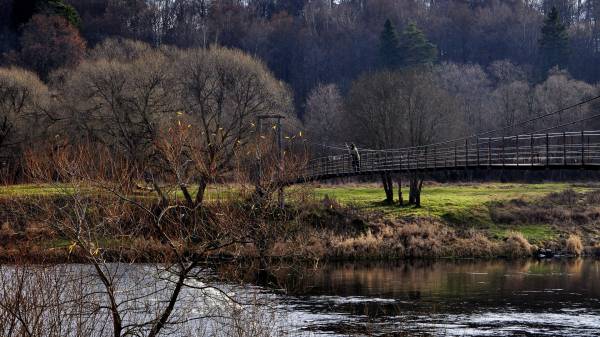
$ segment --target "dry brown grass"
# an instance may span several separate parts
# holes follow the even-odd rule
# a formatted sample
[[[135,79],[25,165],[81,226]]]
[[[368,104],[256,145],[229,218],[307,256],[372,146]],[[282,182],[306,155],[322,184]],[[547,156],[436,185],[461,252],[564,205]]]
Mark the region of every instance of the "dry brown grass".
[[[583,254],[584,248],[581,238],[577,235],[573,234],[571,234],[566,241],[565,248],[565,249],[567,253],[572,255],[579,256]]]
[[[510,232],[507,237],[503,244],[502,249],[504,255],[511,258],[526,257],[531,255],[532,251],[532,246],[524,236],[519,232]]]
[[[592,225],[600,219],[600,208],[599,204],[600,196],[600,191],[595,191],[584,193],[579,193],[571,189],[564,191],[550,194],[545,197],[534,200],[516,199],[503,202],[495,202],[490,205],[490,216],[495,223],[504,224],[551,224],[563,227],[576,225],[581,226]]]
[[[497,256],[500,251],[500,245],[497,243],[492,241],[480,232],[471,232],[465,237],[461,237],[457,238],[455,243],[453,246],[454,256],[465,257],[484,257],[488,258]]]
[[[339,235],[332,237],[328,246],[331,250],[327,253],[333,258],[384,258],[388,259],[401,258],[467,257],[490,257],[499,255],[499,247],[482,234],[469,232],[465,235],[459,235],[453,229],[438,221],[430,219],[411,219],[400,221],[388,221],[373,226],[364,233],[355,236]]]

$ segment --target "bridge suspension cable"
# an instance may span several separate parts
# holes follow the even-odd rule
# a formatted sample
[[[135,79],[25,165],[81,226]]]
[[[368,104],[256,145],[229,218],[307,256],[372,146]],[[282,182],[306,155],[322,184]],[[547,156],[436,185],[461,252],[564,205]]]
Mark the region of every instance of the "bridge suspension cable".
[[[587,121],[597,118],[600,118],[600,113],[584,118],[565,123],[546,128],[533,131],[532,134],[545,132],[548,131],[559,128]]]
[[[334,149],[332,150],[348,151],[348,148],[344,146],[339,145],[341,146],[330,145],[322,143],[315,142],[305,139],[305,142],[313,145],[318,146],[325,148]]]
[[[361,151],[374,152],[392,152],[414,148],[429,146],[427,147],[449,144],[457,142],[463,142],[475,138],[481,138],[481,136],[503,131],[527,124],[539,120],[585,105],[593,101],[600,99],[600,95],[598,95],[579,102],[542,115],[537,116],[509,125],[502,127],[481,132],[468,136],[457,138],[435,143],[426,144],[419,146],[415,146],[391,149],[361,149]],[[600,115],[595,115],[590,117],[564,124],[553,126],[547,130],[550,130],[570,125],[600,117]],[[535,131],[538,132],[546,131],[546,129]]]
[[[471,136],[465,137],[462,140],[492,133],[502,131],[533,122],[544,118],[548,117],[582,106],[600,98],[600,95],[590,98],[560,109],[541,115],[525,120],[518,122],[514,124],[495,129],[484,131],[486,132],[481,132]]]

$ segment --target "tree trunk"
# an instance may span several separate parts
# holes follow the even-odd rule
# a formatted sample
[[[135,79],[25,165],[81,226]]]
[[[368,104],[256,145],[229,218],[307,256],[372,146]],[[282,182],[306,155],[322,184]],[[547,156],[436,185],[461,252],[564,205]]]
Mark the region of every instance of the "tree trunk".
[[[205,192],[207,185],[207,180],[203,177],[201,177],[198,182],[199,185],[198,188],[195,200],[195,206],[197,207],[202,205],[203,203]]]
[[[186,201],[190,207],[193,206],[193,200],[185,184],[180,183],[179,185],[182,192]]]
[[[388,173],[383,173],[381,176],[384,190],[386,195],[385,203],[389,204],[393,204],[393,195],[394,197],[393,188],[393,182],[390,174]]]
[[[155,180],[152,180],[153,187],[159,196],[161,201],[161,206],[166,207],[168,204],[168,199],[167,197]]]
[[[421,194],[423,182],[423,177],[419,177],[418,180],[418,188],[417,190],[418,192],[416,196],[416,200],[415,207],[421,207]]]
[[[414,205],[415,203],[415,180],[413,176],[412,175],[409,181],[409,205]]]
[[[421,199],[420,199],[423,181],[423,177],[422,177],[417,174],[412,174],[410,180],[409,203],[410,204],[415,206],[416,207],[420,207],[421,205]]]
[[[398,193],[399,205],[402,206],[403,206],[404,202],[403,203],[402,185],[402,177],[400,174],[397,179],[398,189]]]

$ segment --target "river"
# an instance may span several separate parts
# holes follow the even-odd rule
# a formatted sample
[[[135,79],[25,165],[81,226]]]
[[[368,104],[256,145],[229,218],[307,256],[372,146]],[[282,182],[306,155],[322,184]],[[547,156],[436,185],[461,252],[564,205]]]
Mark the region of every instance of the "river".
[[[454,260],[353,263],[331,263],[310,268],[277,268],[269,278],[270,286],[257,286],[252,272],[245,272],[232,283],[228,269],[239,271],[244,269],[220,265],[217,271],[198,272],[199,279],[188,279],[171,318],[174,323],[166,331],[173,336],[242,336],[238,332],[244,330],[243,336],[460,336],[600,336],[600,259],[549,259],[516,261],[494,260]],[[17,267],[7,265],[0,270],[0,300],[5,304],[29,302],[29,314],[36,316],[35,303],[44,308],[58,299],[58,310],[38,311],[43,319],[41,329],[78,326],[72,317],[86,317],[84,321],[95,336],[106,336],[111,330],[110,317],[107,311],[94,309],[106,305],[107,299],[91,265],[69,265]],[[111,264],[104,266],[115,281],[116,299],[122,310],[129,310],[124,323],[128,325],[149,321],[164,307],[175,281],[160,265],[136,264]],[[77,315],[65,316],[63,303],[73,303],[68,309]],[[59,336],[79,336],[75,330],[64,330]],[[4,336],[10,327],[3,326],[0,319],[0,335]],[[208,278],[219,290],[206,288]],[[231,329],[224,333],[224,325]],[[24,297],[14,296],[19,291]]]
[[[439,336],[600,336],[600,261],[589,259],[553,259],[510,262],[502,260],[486,261],[423,261],[388,263],[358,263],[330,264],[290,279],[300,290],[282,297],[289,314],[289,322],[299,331],[307,331],[315,335]]]

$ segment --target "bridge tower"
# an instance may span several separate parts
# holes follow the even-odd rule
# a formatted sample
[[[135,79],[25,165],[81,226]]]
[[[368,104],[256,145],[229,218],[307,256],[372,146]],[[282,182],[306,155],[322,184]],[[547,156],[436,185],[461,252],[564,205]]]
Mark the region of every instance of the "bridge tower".
[[[280,177],[283,178],[284,168],[283,160],[284,160],[282,132],[282,119],[285,119],[285,116],[278,114],[268,114],[264,115],[258,115],[257,118],[256,148],[257,154],[257,179],[256,184],[257,192],[262,193],[261,181],[263,177],[262,166],[262,156],[260,148],[260,141],[262,133],[262,121],[271,119],[276,121],[275,125],[278,151],[278,162],[280,173]],[[278,192],[278,201],[279,207],[283,209],[285,205],[284,187],[282,183],[279,183]]]

